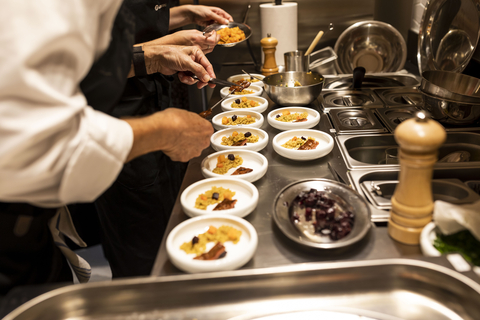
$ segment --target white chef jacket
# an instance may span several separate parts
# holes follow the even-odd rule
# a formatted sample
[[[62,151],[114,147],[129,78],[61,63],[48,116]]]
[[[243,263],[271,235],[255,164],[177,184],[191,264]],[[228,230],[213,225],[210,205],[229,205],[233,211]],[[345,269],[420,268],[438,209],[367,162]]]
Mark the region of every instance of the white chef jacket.
[[[44,207],[54,207],[70,203],[92,201],[111,185],[119,173],[133,143],[133,131],[127,123],[92,109],[78,86],[94,62],[107,49],[110,39],[112,24],[123,0],[2,0],[0,14],[0,202],[25,202]]]

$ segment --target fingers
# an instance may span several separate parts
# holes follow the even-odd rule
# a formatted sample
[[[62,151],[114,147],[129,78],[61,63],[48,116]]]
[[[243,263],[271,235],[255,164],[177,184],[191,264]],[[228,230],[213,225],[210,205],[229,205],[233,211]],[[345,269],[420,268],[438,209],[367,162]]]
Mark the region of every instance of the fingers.
[[[217,15],[222,17],[227,20],[226,23],[222,23],[224,24],[228,24],[228,22],[232,22],[233,20],[232,16],[222,9],[217,7],[215,7],[211,9],[216,12]]]

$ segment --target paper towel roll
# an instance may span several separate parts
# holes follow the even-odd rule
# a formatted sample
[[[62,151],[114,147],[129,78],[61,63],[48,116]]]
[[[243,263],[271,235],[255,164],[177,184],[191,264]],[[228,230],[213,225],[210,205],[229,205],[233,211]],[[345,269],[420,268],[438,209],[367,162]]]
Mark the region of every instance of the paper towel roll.
[[[277,65],[284,65],[284,53],[287,52],[297,50],[297,3],[293,2],[289,2],[279,5],[275,5],[274,3],[260,4],[261,26],[261,38],[265,37],[269,34],[278,40],[278,44],[276,48],[275,59]],[[262,51],[262,64],[264,61],[264,55]]]

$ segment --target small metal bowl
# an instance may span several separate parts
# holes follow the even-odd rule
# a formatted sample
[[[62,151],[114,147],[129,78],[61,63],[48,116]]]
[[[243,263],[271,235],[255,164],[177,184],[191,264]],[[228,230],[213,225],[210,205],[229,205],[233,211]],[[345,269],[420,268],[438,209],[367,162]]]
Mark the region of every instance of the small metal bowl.
[[[310,72],[290,71],[288,72],[278,73],[265,77],[263,81],[264,83],[264,90],[272,101],[278,105],[285,106],[304,106],[313,102],[321,93],[324,83],[324,77],[320,74],[316,72]],[[287,86],[292,79],[300,82],[301,86],[293,87],[289,87]]]
[[[217,32],[216,31],[224,28],[228,28],[239,27],[245,34],[245,39],[241,41],[233,43],[220,44],[216,44],[219,46],[230,47],[232,47],[247,40],[252,34],[252,32],[251,28],[247,25],[243,23],[233,22],[229,22],[228,25],[213,24],[208,26],[203,30],[203,34],[205,35],[213,31]]]
[[[363,238],[367,233],[371,226],[371,215],[369,205],[357,192],[343,184],[332,180],[324,179],[309,179],[295,182],[282,189],[277,195],[273,204],[273,218],[280,230],[290,239],[302,245],[310,247],[325,249],[332,249],[345,247],[354,244]],[[290,214],[290,206],[297,195],[302,192],[313,188],[319,190],[328,191],[343,199],[348,205],[352,207],[355,218],[354,224],[351,232],[343,238],[338,240],[334,240],[326,239],[321,242],[317,242],[310,239],[303,234],[293,225]]]
[[[424,104],[419,108],[429,111],[431,114],[433,119],[443,124],[460,126],[476,124],[480,121],[480,103],[463,102],[451,100],[428,94],[421,90],[423,96]]]
[[[351,74],[355,68],[361,66],[365,68],[367,73],[394,72],[401,70],[404,66],[406,60],[407,50],[405,40],[398,30],[389,24],[379,21],[362,21],[354,24],[345,30],[340,36],[336,42],[334,50],[338,57],[335,61],[338,73]]]

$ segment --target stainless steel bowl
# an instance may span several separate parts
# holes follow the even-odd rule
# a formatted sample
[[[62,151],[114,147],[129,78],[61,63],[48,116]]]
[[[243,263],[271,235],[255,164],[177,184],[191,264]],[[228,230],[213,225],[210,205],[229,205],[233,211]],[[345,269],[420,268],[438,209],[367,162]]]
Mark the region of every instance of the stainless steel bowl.
[[[422,91],[424,102],[422,108],[430,112],[433,118],[441,123],[451,125],[468,125],[477,123],[480,119],[480,103],[474,103],[454,101],[434,96]]]
[[[304,106],[310,104],[318,97],[322,90],[324,82],[324,77],[320,74],[316,72],[299,72],[291,71],[287,72],[279,73],[268,76],[263,79],[265,91],[271,100],[278,105],[285,106]],[[294,87],[292,86],[288,86],[292,80],[300,82],[301,86]]]
[[[424,92],[430,95],[439,97],[440,98],[454,101],[480,104],[480,79],[479,79],[455,72],[445,71],[436,71],[432,70],[423,72],[420,89]]]
[[[357,192],[343,184],[335,181],[324,179],[311,179],[295,182],[287,186],[278,193],[273,204],[273,217],[275,222],[281,231],[290,239],[300,244],[310,247],[325,249],[331,249],[340,248],[352,245],[362,239],[367,233],[371,227],[370,212],[370,208],[366,201]],[[321,242],[313,241],[298,230],[293,224],[290,215],[290,206],[298,194],[304,191],[308,191],[312,188],[324,191],[330,192],[343,199],[348,205],[352,207],[355,218],[354,224],[351,232],[343,238],[335,241],[327,239]]]
[[[219,46],[230,47],[232,47],[247,40],[252,34],[252,32],[251,28],[247,25],[243,23],[233,22],[229,22],[228,25],[213,24],[208,26],[203,30],[203,34],[207,34],[213,31],[217,31],[224,28],[230,28],[237,27],[245,33],[245,39],[241,41],[233,43],[220,44],[216,44]]]
[[[367,73],[394,72],[401,70],[404,66],[406,60],[407,50],[405,41],[399,31],[389,24],[379,21],[362,21],[354,24],[345,30],[340,36],[336,42],[334,49],[338,57],[335,61],[338,73],[351,74],[355,68],[361,66],[365,68]]]

